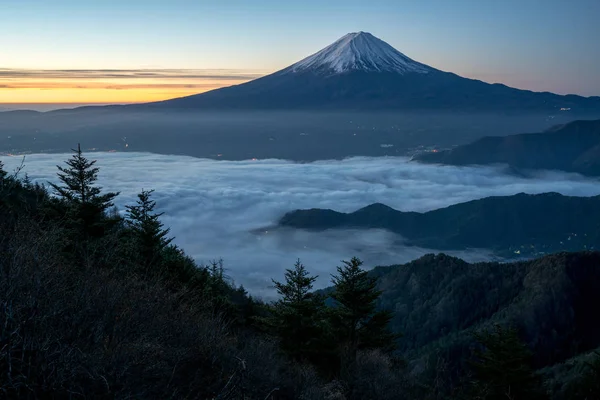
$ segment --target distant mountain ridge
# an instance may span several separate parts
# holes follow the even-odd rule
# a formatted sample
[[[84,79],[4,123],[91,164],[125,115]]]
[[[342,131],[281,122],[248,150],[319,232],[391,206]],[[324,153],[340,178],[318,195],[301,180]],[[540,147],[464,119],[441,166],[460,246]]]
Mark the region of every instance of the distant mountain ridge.
[[[277,72],[246,83],[214,90],[205,93],[159,102],[126,106],[135,109],[232,109],[329,109],[380,110],[384,109],[407,110],[505,111],[522,112],[540,111],[557,113],[561,108],[570,109],[572,113],[600,112],[600,97],[585,97],[573,95],[562,96],[546,92],[537,92],[515,89],[502,84],[491,84],[445,72],[411,59],[385,42],[366,32],[354,32],[346,35],[320,51]]]
[[[373,204],[351,213],[341,213],[331,210],[316,209],[291,211],[279,220],[279,226],[293,228],[312,230],[341,229],[384,229],[399,234],[411,245],[441,250],[457,250],[469,248],[482,248],[489,249],[504,257],[517,257],[534,256],[561,251],[573,251],[600,248],[600,196],[588,197],[570,197],[555,193],[548,193],[533,195],[522,193],[512,196],[490,197],[458,204],[424,213],[398,211],[382,204]]]
[[[422,153],[415,156],[414,160],[426,163],[437,163],[454,165],[487,164],[504,163],[516,168],[529,169],[552,169],[579,173],[592,176],[600,176],[600,120],[583,121],[581,120],[554,127],[545,132],[533,134],[523,134],[498,137],[485,137],[470,144],[457,147],[451,150],[437,152]]]

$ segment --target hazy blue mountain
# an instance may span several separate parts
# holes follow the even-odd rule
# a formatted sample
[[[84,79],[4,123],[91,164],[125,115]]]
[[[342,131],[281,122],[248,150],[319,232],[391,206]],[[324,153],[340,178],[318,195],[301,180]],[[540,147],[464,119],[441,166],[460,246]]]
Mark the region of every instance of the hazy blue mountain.
[[[462,203],[423,213],[398,211],[382,204],[373,204],[351,213],[341,213],[331,210],[316,209],[291,211],[279,220],[279,226],[312,230],[341,229],[384,229],[400,234],[411,245],[443,250],[473,248],[484,248],[494,250],[497,254],[508,257],[524,257],[566,250],[579,250],[600,248],[600,196],[590,197],[570,197],[555,193],[532,195],[522,193],[513,196],[491,197]]]
[[[555,169],[596,176],[600,175],[600,120],[592,121],[576,121],[563,125],[557,126],[545,132],[534,134],[523,134],[500,137],[485,137],[470,144],[457,147],[451,150],[436,152],[429,152],[416,155],[414,159],[421,162],[457,165],[505,163],[515,168],[534,169]]]
[[[562,96],[546,92],[535,92],[516,89],[500,84],[490,84],[477,80],[464,78],[452,73],[439,70],[411,59],[366,31],[348,34],[320,51],[284,69],[264,77],[242,84],[191,96],[133,107],[138,108],[191,109],[377,109],[422,110],[491,111],[501,110],[524,112],[540,111],[557,112],[562,108],[577,113],[582,113],[600,110],[600,97]]]

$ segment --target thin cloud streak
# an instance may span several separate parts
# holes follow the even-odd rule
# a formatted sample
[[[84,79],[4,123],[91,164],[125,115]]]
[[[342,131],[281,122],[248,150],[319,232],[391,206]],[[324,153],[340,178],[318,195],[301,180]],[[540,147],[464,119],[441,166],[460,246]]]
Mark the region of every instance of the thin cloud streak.
[[[270,278],[282,279],[284,271],[299,257],[313,273],[320,275],[316,286],[325,287],[340,260],[355,256],[362,258],[368,267],[406,262],[435,250],[406,246],[401,237],[381,230],[335,230],[318,233],[285,229],[269,230],[282,215],[292,210],[317,207],[349,212],[378,201],[403,211],[426,211],[488,196],[510,195],[522,192],[539,193],[553,191],[569,195],[588,196],[600,194],[600,181],[560,172],[536,172],[529,178],[508,175],[499,167],[456,167],[417,164],[402,158],[355,158],[307,163],[297,163],[281,160],[239,161],[217,161],[181,156],[169,156],[144,153],[88,153],[89,158],[98,160],[97,165],[100,169],[99,182],[107,190],[121,191],[116,203],[122,211],[126,204],[132,204],[141,189],[156,189],[155,197],[165,225],[171,227],[176,243],[200,263],[222,257],[230,275],[237,284],[243,284],[251,293],[265,297],[273,296]],[[32,180],[41,182],[56,181],[56,165],[69,158],[70,154],[35,154],[26,156],[24,173],[28,173]],[[472,261],[488,260],[492,255],[484,250],[448,252]],[[2,157],[7,169],[11,170],[19,165],[21,157]]]
[[[41,90],[54,89],[93,89],[116,90],[141,89],[187,89],[210,90],[224,85],[213,83],[134,83],[120,84],[97,82],[85,82],[81,83],[73,82],[65,82],[61,81],[57,82],[48,81],[44,82],[31,82],[23,81],[12,84],[0,84],[0,88],[9,89],[37,89]],[[228,84],[235,84],[235,82]]]
[[[17,103],[130,103],[156,101],[196,94],[253,80],[264,75],[263,71],[224,69],[67,69],[44,70],[0,68],[0,104]]]
[[[67,69],[45,70],[0,68],[0,80],[13,79],[86,79],[92,80],[105,79],[144,79],[148,78],[157,79],[200,79],[223,80],[249,80],[258,78],[265,75],[265,71],[251,71],[228,69],[119,69],[75,69],[71,70]]]

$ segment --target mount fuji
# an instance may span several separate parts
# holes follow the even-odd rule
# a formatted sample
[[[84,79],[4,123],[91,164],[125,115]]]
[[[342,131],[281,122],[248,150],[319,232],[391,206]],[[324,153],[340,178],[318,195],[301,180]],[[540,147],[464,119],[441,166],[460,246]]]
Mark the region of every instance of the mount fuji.
[[[157,109],[213,109],[226,110],[257,109],[382,110],[450,110],[473,111],[535,111],[552,112],[566,109],[573,113],[600,112],[600,97],[585,97],[573,95],[562,96],[546,92],[534,92],[512,88],[502,84],[491,84],[445,72],[411,59],[388,44],[367,32],[357,32],[348,34],[316,53],[280,71],[246,83],[214,90],[200,94],[169,100],[127,107]]]

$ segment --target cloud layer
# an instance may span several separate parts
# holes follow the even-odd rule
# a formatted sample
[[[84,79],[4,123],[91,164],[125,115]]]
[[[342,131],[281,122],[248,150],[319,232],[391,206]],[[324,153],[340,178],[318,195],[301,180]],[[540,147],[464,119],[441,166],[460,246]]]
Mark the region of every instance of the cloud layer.
[[[156,189],[155,197],[166,225],[171,227],[177,243],[201,263],[222,257],[232,279],[248,288],[252,293],[267,297],[272,295],[270,278],[282,279],[284,268],[290,268],[299,257],[313,273],[320,274],[319,287],[326,286],[339,261],[356,255],[362,258],[368,267],[406,262],[433,250],[402,246],[402,238],[383,231],[338,231],[318,233],[285,230],[267,231],[286,212],[300,208],[330,208],[347,213],[377,201],[403,211],[425,211],[492,195],[512,195],[520,192],[535,193],[554,191],[569,195],[588,196],[600,194],[600,181],[558,172],[539,172],[527,178],[507,175],[498,167],[456,167],[415,164],[402,158],[353,158],[340,161],[322,161],[311,163],[296,163],[280,160],[238,161],[218,161],[179,156],[168,156],[144,153],[94,153],[87,156],[97,160],[100,168],[100,184],[107,189],[121,192],[117,204],[120,208],[133,202],[140,189]],[[69,158],[67,154],[40,154],[26,156],[25,170],[34,181],[55,180],[56,165]],[[470,260],[481,260],[492,256],[484,251],[454,252]],[[7,169],[13,169],[21,160],[15,157],[3,157]],[[260,228],[265,228],[260,235],[253,232]]]

